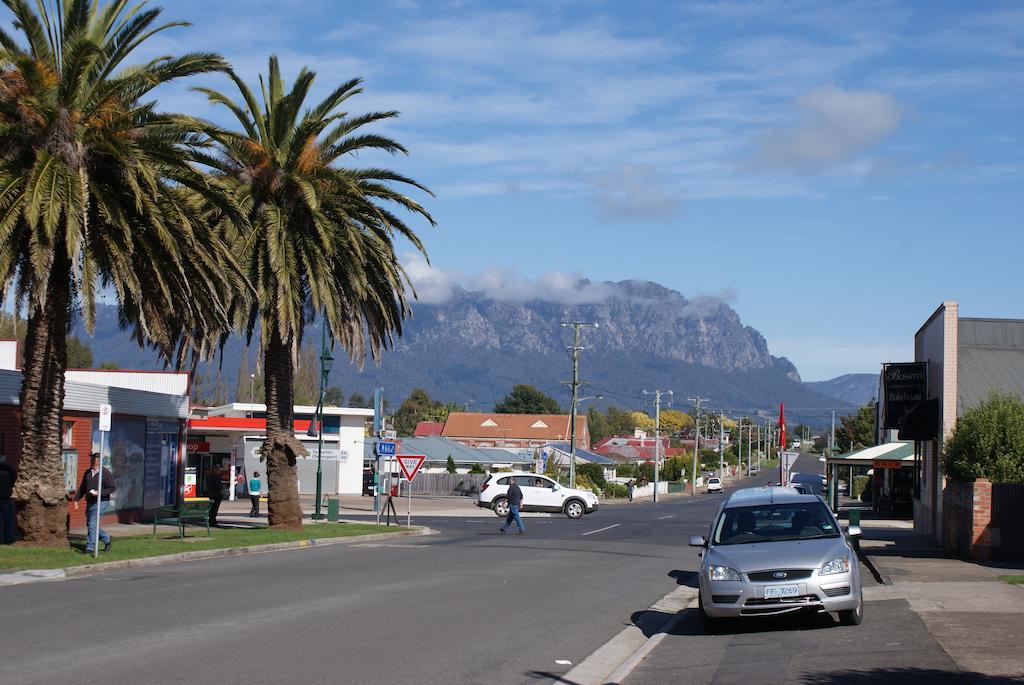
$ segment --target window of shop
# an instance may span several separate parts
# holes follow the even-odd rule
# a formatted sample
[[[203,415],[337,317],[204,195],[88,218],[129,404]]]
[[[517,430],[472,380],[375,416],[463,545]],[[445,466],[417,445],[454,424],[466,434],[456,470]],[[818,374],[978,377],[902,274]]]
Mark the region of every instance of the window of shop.
[[[104,466],[109,468],[114,478],[117,489],[112,499],[115,511],[143,508],[145,487],[145,466],[146,420],[116,416],[112,418],[111,430],[105,438]],[[100,452],[100,434],[98,428],[98,420],[93,420],[92,425],[92,451]]]

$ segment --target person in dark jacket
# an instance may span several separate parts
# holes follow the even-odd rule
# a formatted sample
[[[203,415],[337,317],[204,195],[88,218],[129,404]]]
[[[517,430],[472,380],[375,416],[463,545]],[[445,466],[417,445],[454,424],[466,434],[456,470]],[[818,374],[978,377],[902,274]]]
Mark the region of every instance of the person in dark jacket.
[[[84,474],[76,496],[74,499],[75,509],[79,508],[79,501],[85,497],[87,505],[86,511],[87,529],[86,552],[91,554],[97,541],[97,506],[101,507],[99,511],[100,518],[109,507],[110,496],[117,489],[110,469],[102,468],[102,492],[99,492],[100,466],[98,453],[90,453],[90,467]],[[100,527],[98,531],[98,540],[103,543],[103,551],[109,551],[111,544],[111,537]]]
[[[5,455],[0,455],[0,544],[11,544],[15,541],[16,521],[15,523],[16,509],[12,496],[13,487],[17,479],[17,471],[7,464]]]
[[[222,470],[220,466],[214,466],[207,476],[205,483],[204,493],[211,501],[211,507],[209,517],[209,525],[212,527],[218,527],[217,518],[220,505],[223,497]]]
[[[505,523],[499,530],[504,534],[506,530],[514,521],[518,529],[518,534],[522,535],[526,533],[520,515],[520,509],[523,498],[523,494],[521,488],[516,482],[516,477],[509,477],[510,484],[507,493],[507,497],[509,505],[509,511]]]

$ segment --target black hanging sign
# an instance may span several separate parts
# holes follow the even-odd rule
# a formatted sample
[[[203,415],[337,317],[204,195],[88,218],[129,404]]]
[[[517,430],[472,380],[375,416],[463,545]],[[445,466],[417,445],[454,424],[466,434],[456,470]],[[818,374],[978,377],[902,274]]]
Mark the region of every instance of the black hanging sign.
[[[927,393],[927,362],[913,362],[911,363],[895,363],[885,364],[883,372],[884,382],[884,408],[883,429],[900,429],[902,421],[914,406],[926,399]]]

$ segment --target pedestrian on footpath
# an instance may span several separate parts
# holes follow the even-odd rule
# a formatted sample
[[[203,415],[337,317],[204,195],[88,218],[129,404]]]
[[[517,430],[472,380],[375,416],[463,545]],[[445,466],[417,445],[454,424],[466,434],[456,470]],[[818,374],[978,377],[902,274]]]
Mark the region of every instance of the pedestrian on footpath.
[[[634,492],[634,483],[632,479],[627,482],[626,487],[628,500],[630,503],[633,502]]]
[[[99,492],[100,468],[100,461],[99,454],[94,452],[89,455],[90,463],[89,469],[85,472],[74,500],[75,509],[79,509],[79,501],[85,497],[87,505],[86,510],[87,530],[86,553],[94,553],[97,540],[97,527],[98,523],[97,508],[99,512],[99,519],[107,511],[111,494],[117,489],[110,469],[102,468],[102,492]],[[109,551],[111,547],[111,539],[108,533],[99,526],[98,531],[98,541],[103,543],[103,552]]]
[[[523,494],[514,476],[509,478],[510,483],[507,495],[509,506],[509,511],[505,523],[499,530],[504,534],[506,530],[514,521],[518,529],[518,535],[525,535],[525,529],[521,519],[519,510],[523,499]]]
[[[259,505],[261,489],[260,472],[254,471],[248,483],[249,495],[252,504],[249,516],[254,518],[259,516]]]
[[[12,496],[13,487],[17,479],[17,471],[6,463],[6,456],[0,453],[0,544],[11,544],[15,543],[16,521],[16,508]]]
[[[207,476],[205,483],[204,493],[211,501],[211,507],[209,515],[209,526],[218,528],[217,517],[223,496],[222,471],[220,465],[215,465]]]

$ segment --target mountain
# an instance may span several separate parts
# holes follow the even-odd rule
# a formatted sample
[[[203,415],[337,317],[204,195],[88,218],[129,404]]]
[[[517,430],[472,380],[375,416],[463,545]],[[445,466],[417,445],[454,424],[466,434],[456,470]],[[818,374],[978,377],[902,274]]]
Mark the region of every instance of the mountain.
[[[862,406],[877,399],[879,378],[877,374],[847,374],[826,381],[810,382],[804,383],[810,388],[825,396],[843,401],[858,406]]]
[[[340,385],[346,394],[357,392],[369,397],[374,387],[383,387],[391,406],[396,406],[415,387],[425,388],[432,397],[487,411],[517,383],[531,383],[568,406],[568,390],[561,382],[571,378],[572,328],[559,325],[566,320],[598,323],[598,328],[583,327],[579,378],[588,382],[583,395],[604,395],[598,406],[642,407],[642,389],[674,390],[675,407],[688,406],[687,397],[711,397],[707,406],[748,412],[763,411],[773,416],[782,401],[793,422],[801,420],[801,412],[820,414],[827,407],[846,411],[853,406],[801,383],[798,371],[787,359],[770,355],[764,336],[743,322],[726,303],[714,297],[685,298],[679,293],[652,282],[581,283],[582,302],[566,304],[536,299],[517,301],[509,294],[488,295],[455,287],[443,303],[415,303],[414,312],[395,348],[384,353],[379,366],[368,360],[363,370],[337,360],[331,373],[331,385]],[[75,332],[93,348],[95,364],[114,360],[124,368],[158,368],[153,353],[138,349],[117,326],[117,313],[114,307],[100,307],[94,339]],[[234,392],[243,342],[235,337],[225,349],[221,368],[229,391]],[[314,325],[306,330],[306,340],[317,344],[320,328]]]

